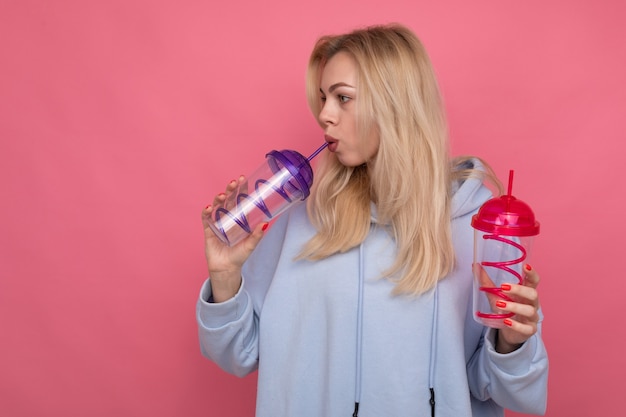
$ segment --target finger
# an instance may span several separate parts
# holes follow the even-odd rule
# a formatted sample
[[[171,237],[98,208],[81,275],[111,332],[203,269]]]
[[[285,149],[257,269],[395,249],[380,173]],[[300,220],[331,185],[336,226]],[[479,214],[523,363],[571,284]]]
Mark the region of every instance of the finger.
[[[508,318],[503,321],[506,327],[503,331],[509,329],[524,337],[513,337],[505,331],[503,335],[509,343],[521,343],[529,338],[534,335],[537,331],[537,327],[535,322],[523,323],[517,320]]]
[[[524,275],[524,285],[534,288],[538,286],[540,279],[540,278],[536,271],[529,264],[525,264],[523,269]]]
[[[514,313],[518,319],[522,319],[522,321],[527,322],[538,322],[539,318],[537,311],[537,308],[533,305],[501,300],[496,301],[496,307],[502,311],[507,312]]]
[[[236,202],[236,198],[238,194],[237,189],[238,189],[239,181],[237,180],[233,180],[227,184],[225,195],[225,199],[224,204],[226,208],[230,210],[231,208],[235,206]]]
[[[251,251],[255,248],[263,236],[264,236],[265,232],[269,226],[269,223],[265,222],[267,223],[262,223],[257,225],[250,235],[245,239],[245,243]]]
[[[528,286],[516,284],[502,284],[502,293],[507,295],[509,300],[514,300],[517,302],[531,305],[537,309],[539,305],[539,300],[538,293],[536,289]]]
[[[213,216],[213,205],[207,205],[202,211],[201,215],[204,232],[205,240],[206,244],[213,240],[219,243],[220,246],[224,245],[224,241],[218,234],[221,227],[219,224],[214,225],[215,222]]]
[[[268,227],[269,223],[259,223],[253,230],[250,234],[243,239],[243,240],[233,247],[238,254],[237,257],[241,259],[242,264],[256,247],[264,235],[265,232]]]
[[[238,180],[239,182],[239,193],[244,193],[248,194],[249,193],[248,186],[248,181],[246,177],[242,175],[241,175]]]
[[[216,195],[213,201],[212,205],[215,209],[216,211],[219,207],[223,207],[226,199],[226,195],[225,193],[221,193],[217,195]]]
[[[212,205],[208,205],[202,210],[201,215],[204,230],[205,229],[207,229],[212,221],[212,213],[213,209]]]
[[[485,287],[493,287],[494,285],[493,281],[490,278],[487,272],[484,268],[480,263],[473,263],[472,265],[474,272],[474,274],[478,279],[480,286]]]

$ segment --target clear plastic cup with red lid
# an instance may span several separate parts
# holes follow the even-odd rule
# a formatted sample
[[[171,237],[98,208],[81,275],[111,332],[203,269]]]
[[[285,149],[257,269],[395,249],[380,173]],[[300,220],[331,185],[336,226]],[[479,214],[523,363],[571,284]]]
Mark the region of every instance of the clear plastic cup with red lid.
[[[513,171],[510,171],[507,194],[489,200],[482,205],[477,214],[472,217],[472,226],[474,230],[474,267],[473,302],[474,320],[489,327],[500,328],[504,326],[503,320],[513,317],[513,313],[502,310],[497,307],[498,301],[513,301],[502,288],[502,284],[522,284],[524,280],[522,270],[523,265],[529,263],[533,239],[539,234],[540,226],[530,206],[512,195]]]

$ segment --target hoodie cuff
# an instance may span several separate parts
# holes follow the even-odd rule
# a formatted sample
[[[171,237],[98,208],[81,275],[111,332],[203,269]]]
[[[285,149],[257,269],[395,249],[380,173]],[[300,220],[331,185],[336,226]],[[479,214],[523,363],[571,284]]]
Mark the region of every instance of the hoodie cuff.
[[[495,349],[495,345],[497,333],[497,329],[489,328],[485,337],[488,354],[494,364],[503,372],[510,375],[518,375],[527,373],[534,358],[537,347],[537,339],[538,335],[536,334],[531,337],[526,341],[516,350],[512,352],[504,354],[498,353]]]
[[[246,291],[243,290],[243,282],[235,296],[228,300],[220,303],[216,303],[212,302],[210,279],[207,279],[202,286],[197,304],[197,316],[200,323],[206,328],[211,329],[215,329],[223,327],[231,323],[241,319],[249,304],[249,297]]]

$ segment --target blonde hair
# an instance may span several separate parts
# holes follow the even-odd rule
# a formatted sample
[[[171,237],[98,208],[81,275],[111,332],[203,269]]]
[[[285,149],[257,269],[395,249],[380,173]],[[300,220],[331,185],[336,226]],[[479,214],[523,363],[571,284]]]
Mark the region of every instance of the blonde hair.
[[[430,289],[453,269],[455,260],[451,234],[450,186],[453,175],[449,158],[447,130],[441,97],[433,68],[425,49],[416,36],[406,27],[396,24],[360,29],[344,35],[323,37],[318,40],[310,57],[307,75],[307,99],[312,112],[317,118],[322,106],[319,90],[322,71],[327,61],[339,52],[347,52],[355,59],[358,74],[356,107],[358,135],[362,138],[371,137],[371,133],[379,134],[380,144],[372,164],[355,167],[343,166],[331,152],[319,164],[312,193],[307,203],[308,214],[318,233],[302,248],[301,257],[314,260],[350,250],[364,241],[370,229],[370,201],[375,200],[378,224],[388,224],[397,246],[397,257],[385,276],[396,281],[396,293],[420,294]]]

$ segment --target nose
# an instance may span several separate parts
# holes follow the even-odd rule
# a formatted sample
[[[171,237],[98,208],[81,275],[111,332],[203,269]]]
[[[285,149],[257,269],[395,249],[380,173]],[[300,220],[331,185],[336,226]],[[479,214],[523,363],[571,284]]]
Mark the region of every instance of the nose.
[[[332,103],[327,100],[322,103],[322,107],[319,114],[318,119],[321,125],[333,125],[337,123],[337,113],[332,104]]]

